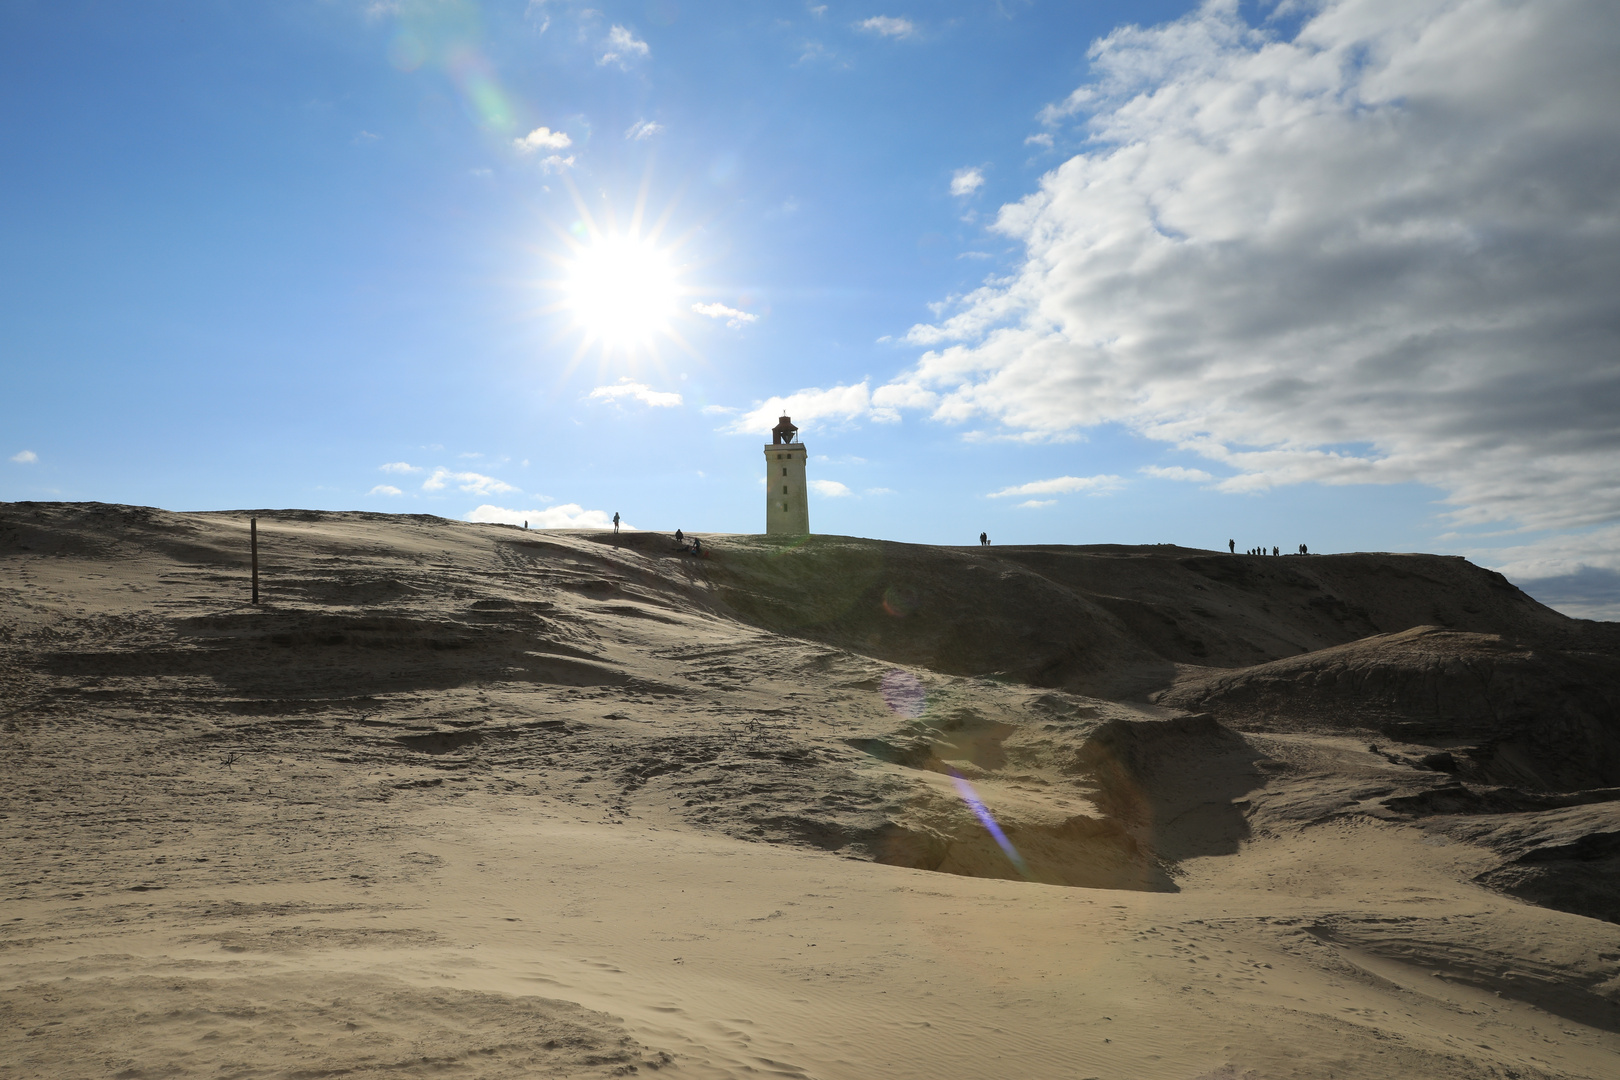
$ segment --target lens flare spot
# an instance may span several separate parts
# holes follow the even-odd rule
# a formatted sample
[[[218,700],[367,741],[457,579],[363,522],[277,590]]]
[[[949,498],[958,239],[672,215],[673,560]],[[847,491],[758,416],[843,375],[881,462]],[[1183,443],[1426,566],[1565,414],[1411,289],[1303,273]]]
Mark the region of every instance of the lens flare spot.
[[[915,613],[920,605],[916,596],[911,590],[897,586],[889,586],[884,591],[881,605],[886,614],[895,618],[905,618]]]
[[[880,683],[880,693],[887,707],[897,715],[910,719],[916,719],[923,715],[926,705],[926,690],[918,677],[911,673],[895,669],[886,673]]]
[[[1027,879],[1032,879],[1032,875],[1026,862],[1005,834],[977,794],[971,783],[955,772],[951,772],[950,776],[961,798],[980,821],[1019,873]]]
[[[402,32],[390,43],[389,58],[395,68],[403,72],[412,72],[422,67],[428,57],[427,45],[419,37],[409,32]]]

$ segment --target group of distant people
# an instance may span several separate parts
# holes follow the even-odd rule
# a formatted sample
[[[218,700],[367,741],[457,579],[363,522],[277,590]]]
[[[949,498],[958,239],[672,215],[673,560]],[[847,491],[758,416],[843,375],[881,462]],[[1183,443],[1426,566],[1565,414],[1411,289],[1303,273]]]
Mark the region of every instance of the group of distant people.
[[[674,535],[679,551],[699,556],[704,554],[701,540],[696,537],[687,538],[683,531],[678,528]],[[612,518],[613,530],[615,535],[620,534],[621,516],[616,510]],[[528,530],[528,522],[526,519],[522,525],[523,530]],[[981,533],[981,542],[986,542]]]
[[[1277,556],[1281,554],[1279,546],[1271,546],[1269,553],[1263,545],[1246,551],[1246,555],[1266,555]],[[1302,542],[1297,548],[1296,555],[1309,555],[1308,546]],[[1229,539],[1229,552],[1235,553],[1235,540]]]
[[[674,535],[679,552],[702,556],[703,552],[700,538],[692,537],[689,542],[682,530],[678,528]],[[1248,549],[1245,554],[1263,556],[1267,555],[1276,556],[1281,555],[1280,547],[1273,545],[1269,551],[1263,546]],[[978,538],[981,546],[991,546],[987,532],[981,531]],[[615,534],[619,533],[621,518],[619,513],[615,512],[612,519]],[[1308,546],[1302,542],[1297,548],[1297,555],[1309,555]],[[1228,539],[1229,552],[1235,554],[1236,548],[1235,539]],[[529,522],[523,521],[523,528],[527,530]]]
[[[687,538],[682,529],[677,528],[674,536],[680,552],[701,557],[704,553],[701,540],[696,537]],[[612,519],[613,530],[615,535],[620,534],[621,516],[616,510]],[[525,520],[523,527],[527,530],[528,524]]]

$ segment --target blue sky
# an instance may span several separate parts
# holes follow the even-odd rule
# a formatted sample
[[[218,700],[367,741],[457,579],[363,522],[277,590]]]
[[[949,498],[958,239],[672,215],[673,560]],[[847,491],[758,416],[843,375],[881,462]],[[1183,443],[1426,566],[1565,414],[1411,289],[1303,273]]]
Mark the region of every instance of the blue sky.
[[[591,525],[618,511],[637,527],[747,533],[763,527],[761,443],[779,408],[792,412],[812,453],[814,530],[922,542],[1154,543],[1454,552],[1497,567],[1572,614],[1620,617],[1616,275],[1620,243],[1614,109],[1620,16],[1604,3],[1468,0],[1291,4],[971,2],[927,4],[289,0],[275,5],[196,0],[150,4],[1,2],[0,251],[0,498],[98,500],[190,509],[297,506]]]

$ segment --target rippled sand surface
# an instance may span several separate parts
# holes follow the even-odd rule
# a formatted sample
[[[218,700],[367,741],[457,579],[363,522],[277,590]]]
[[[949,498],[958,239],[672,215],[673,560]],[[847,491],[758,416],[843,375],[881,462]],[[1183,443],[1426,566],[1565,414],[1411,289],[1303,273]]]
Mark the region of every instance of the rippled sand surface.
[[[837,538],[706,537],[701,561],[661,534],[545,534],[417,516],[260,512],[262,604],[248,604],[246,513],[189,514],[96,505],[3,504],[0,517],[0,1077],[677,1076],[1152,1078],[1620,1076],[1620,949],[1614,627],[1564,619],[1461,560],[1380,555],[1261,559],[1169,548],[934,548]]]

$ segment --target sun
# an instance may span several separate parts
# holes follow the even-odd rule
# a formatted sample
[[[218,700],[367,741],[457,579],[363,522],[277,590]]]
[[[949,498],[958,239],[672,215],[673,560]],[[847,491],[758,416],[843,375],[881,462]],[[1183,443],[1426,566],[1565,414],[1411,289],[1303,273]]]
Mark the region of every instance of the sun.
[[[631,210],[622,218],[611,201],[592,206],[572,184],[573,220],[549,218],[545,221],[557,243],[538,245],[536,253],[553,271],[534,283],[546,298],[533,312],[551,325],[547,352],[572,337],[578,344],[558,373],[565,378],[592,356],[603,373],[636,373],[645,363],[661,369],[674,354],[700,355],[682,331],[695,324],[693,311],[704,314],[693,301],[699,290],[688,278],[703,265],[687,246],[703,231],[696,225],[676,234],[669,230],[677,208],[674,202],[655,215],[648,214],[649,178],[644,178]]]
[[[589,342],[597,342],[610,349],[651,348],[657,336],[671,334],[679,290],[676,269],[669,254],[648,240],[634,235],[598,234],[576,248],[566,265],[563,283],[564,305]]]

